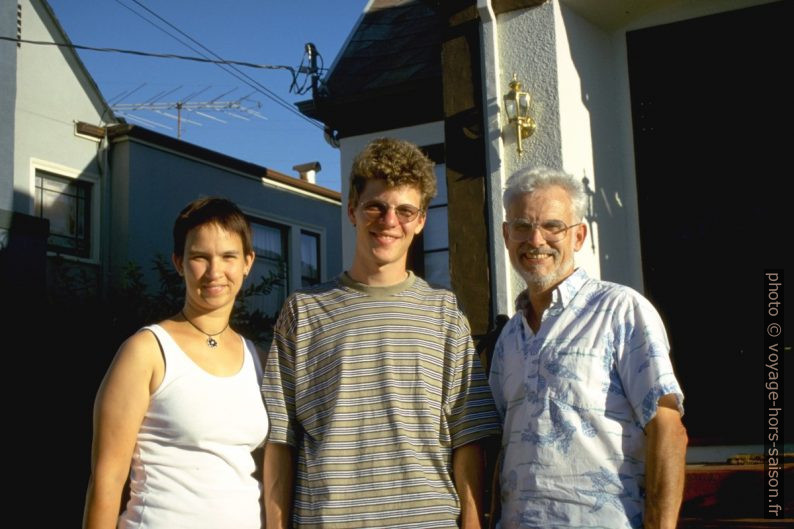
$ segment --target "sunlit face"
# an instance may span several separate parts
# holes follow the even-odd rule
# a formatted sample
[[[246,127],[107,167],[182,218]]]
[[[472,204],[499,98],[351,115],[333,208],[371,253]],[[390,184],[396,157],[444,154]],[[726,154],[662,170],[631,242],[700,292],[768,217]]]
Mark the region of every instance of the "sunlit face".
[[[545,241],[540,229],[535,229],[527,241],[518,242],[511,239],[508,232],[508,222],[517,219],[524,219],[530,222],[542,222],[552,220],[560,220],[569,226],[578,222],[573,213],[572,203],[567,192],[559,186],[551,186],[528,193],[524,193],[513,199],[507,207],[506,216],[507,222],[503,224],[503,235],[513,267],[523,277],[531,291],[543,291],[554,287],[570,275],[574,270],[574,253],[582,247],[586,234],[586,224],[580,224],[569,229],[561,240],[554,242]]]
[[[240,234],[227,231],[216,224],[205,224],[190,230],[186,238],[183,257],[173,256],[174,263],[180,274],[184,277],[186,289],[186,303],[202,310],[212,310],[220,308],[227,308],[232,305],[252,265],[254,254],[245,255]]]
[[[358,200],[357,205],[348,207],[348,215],[356,230],[356,249],[355,258],[359,264],[368,269],[377,269],[390,266],[405,269],[408,250],[414,236],[421,232],[425,223],[425,212],[421,212],[412,220],[408,222],[401,221],[397,207],[408,206],[400,209],[401,213],[410,208],[419,208],[421,204],[421,192],[413,186],[389,187],[381,180],[370,180],[366,185]],[[366,214],[363,207],[374,203],[389,206],[382,215],[374,219]]]

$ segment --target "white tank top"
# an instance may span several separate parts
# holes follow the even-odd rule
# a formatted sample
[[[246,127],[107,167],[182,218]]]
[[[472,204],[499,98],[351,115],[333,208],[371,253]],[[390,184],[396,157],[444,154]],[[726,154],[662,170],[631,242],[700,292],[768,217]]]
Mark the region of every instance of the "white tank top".
[[[223,377],[210,374],[193,362],[179,347],[169,334],[158,325],[144,327],[154,333],[160,344],[165,358],[165,372],[161,385],[151,396],[150,403],[138,435],[131,466],[130,499],[119,521],[119,529],[233,528],[238,529],[259,529],[261,525],[259,497],[261,489],[251,452],[263,443],[268,432],[268,419],[259,388],[260,383],[254,361],[255,347],[244,338],[244,359],[242,369],[235,375]]]

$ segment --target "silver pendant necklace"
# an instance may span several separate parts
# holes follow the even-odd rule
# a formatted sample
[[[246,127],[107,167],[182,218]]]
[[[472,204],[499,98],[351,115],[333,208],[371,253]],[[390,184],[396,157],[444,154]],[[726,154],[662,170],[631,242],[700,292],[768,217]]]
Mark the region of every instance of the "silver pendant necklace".
[[[180,312],[184,319],[192,326],[197,330],[203,334],[207,336],[206,344],[211,348],[216,348],[219,342],[213,337],[218,336],[224,332],[229,326],[228,320],[225,327],[220,331],[216,333],[212,334],[207,333],[201,329],[189,319],[188,319],[183,310],[180,311]]]

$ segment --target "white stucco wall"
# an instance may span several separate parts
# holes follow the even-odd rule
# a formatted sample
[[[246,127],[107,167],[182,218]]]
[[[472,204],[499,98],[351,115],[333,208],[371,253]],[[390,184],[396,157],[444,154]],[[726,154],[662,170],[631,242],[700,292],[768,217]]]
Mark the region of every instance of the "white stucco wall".
[[[347,199],[349,192],[349,176],[354,158],[368,143],[377,138],[386,137],[401,139],[412,142],[420,146],[444,143],[444,123],[440,121],[416,126],[380,131],[376,133],[348,137],[340,140],[340,164],[342,204],[341,212],[342,238],[342,254],[343,270],[349,269],[352,263],[355,249],[355,234],[347,215]]]
[[[632,145],[629,113],[625,122],[620,120],[622,108],[628,111],[628,87],[626,77],[617,75],[621,62],[615,58],[615,36],[600,29],[563,4],[555,3],[555,31],[557,38],[557,58],[559,78],[563,168],[579,179],[586,179],[586,190],[591,196],[591,215],[587,220],[589,235],[584,247],[577,256],[578,264],[587,270],[591,275],[637,287],[641,286],[639,233],[627,210],[626,171],[633,167]],[[626,82],[625,91],[619,86],[622,79]],[[622,165],[620,160],[629,160],[629,165]]]
[[[579,179],[587,178],[590,186],[596,186],[595,178],[593,141],[599,134],[594,128],[598,125],[598,120],[592,119],[591,105],[609,105],[606,95],[612,92],[603,86],[608,79],[603,77],[604,70],[609,70],[608,40],[578,17],[563,17],[564,6],[554,3],[554,21],[558,83],[562,168]],[[592,221],[588,223],[588,239],[576,257],[576,263],[587,270],[591,276],[601,277],[598,256],[599,231],[597,222]],[[576,56],[570,42],[574,37],[584,43],[580,48],[584,56]]]
[[[100,181],[100,171],[96,161],[98,144],[96,140],[75,135],[75,122],[82,121],[97,125],[104,124],[99,99],[82,69],[77,64],[71,51],[52,46],[23,45],[18,49],[17,62],[14,152],[14,210],[29,214],[33,213],[33,195],[35,184],[35,169],[39,167],[69,177],[84,176],[96,182]],[[49,19],[43,21],[40,15],[46,16],[46,9],[37,0],[20,0],[22,12],[22,38],[39,41],[64,41],[63,36]],[[98,204],[93,211],[99,212]]]
[[[532,97],[530,112],[538,125],[534,135],[524,141],[525,152],[522,157],[517,156],[515,130],[508,126],[506,116],[502,119],[505,160],[504,158],[505,175],[508,176],[520,168],[528,166],[539,166],[560,167],[562,163],[560,128],[559,90],[557,69],[556,38],[554,28],[554,4],[546,3],[536,8],[508,12],[497,17],[498,31],[498,52],[501,69],[499,87],[501,93],[496,96],[500,99],[508,92],[512,75],[516,74],[523,86],[523,90],[529,92]]]
[[[522,84],[522,89],[531,95],[530,114],[538,125],[535,133],[523,142],[524,153],[519,157],[517,150],[515,128],[509,125],[502,105],[502,139],[504,143],[503,171],[502,176],[505,180],[519,168],[543,166],[564,169],[562,118],[571,119],[570,114],[565,114],[561,106],[563,100],[570,95],[560,87],[559,58],[556,29],[556,4],[546,3],[534,8],[513,11],[497,16],[497,54],[501,70],[499,74],[499,101],[509,90],[509,84],[514,73]],[[508,278],[503,283],[509,292],[504,296],[498,296],[512,301],[525,287],[523,280],[512,269],[507,261],[505,270],[494,270],[494,274],[499,274]],[[499,251],[503,242],[498,240],[494,251]],[[506,308],[508,314],[512,314],[512,304]],[[570,75],[566,70],[562,75]]]

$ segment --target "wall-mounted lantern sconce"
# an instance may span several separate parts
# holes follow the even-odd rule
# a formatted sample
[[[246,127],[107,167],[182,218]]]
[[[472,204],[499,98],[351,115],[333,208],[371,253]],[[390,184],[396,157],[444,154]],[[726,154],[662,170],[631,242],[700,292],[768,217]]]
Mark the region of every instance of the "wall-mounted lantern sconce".
[[[531,98],[530,94],[521,90],[522,86],[520,81],[518,81],[516,74],[513,74],[513,78],[509,85],[511,91],[504,96],[505,107],[509,123],[515,123],[516,133],[517,148],[519,156],[523,154],[522,144],[524,140],[533,134],[536,128],[536,123],[529,115],[529,109]]]

